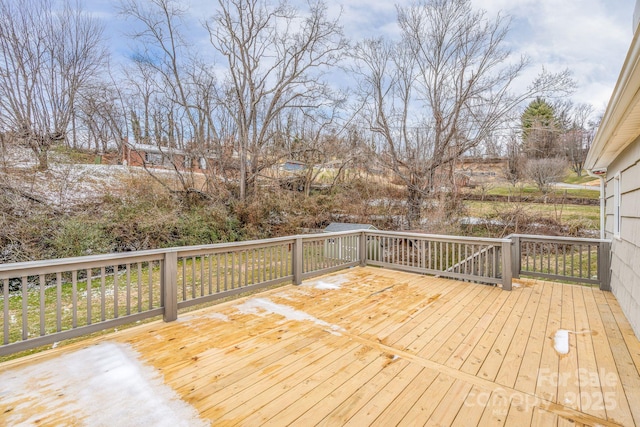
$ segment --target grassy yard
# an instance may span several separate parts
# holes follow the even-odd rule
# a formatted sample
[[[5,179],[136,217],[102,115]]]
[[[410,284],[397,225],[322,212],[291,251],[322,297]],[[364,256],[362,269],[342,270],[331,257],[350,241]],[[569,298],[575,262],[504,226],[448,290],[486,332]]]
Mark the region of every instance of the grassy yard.
[[[116,267],[61,272],[29,277],[26,299],[21,291],[11,291],[6,299],[0,285],[0,346],[7,340],[11,344],[22,340],[23,326],[26,322],[28,338],[51,334],[161,307],[161,269],[158,261],[121,264],[114,275]],[[177,272],[177,296],[178,302],[214,294],[221,294],[228,290],[236,290],[254,284],[267,282],[291,275],[292,253],[285,244],[255,249],[233,251],[210,255],[200,255],[178,259]],[[324,242],[305,244],[304,271],[312,271],[344,262],[332,257],[327,258]],[[5,305],[9,316],[5,319],[2,314]],[[1,362],[15,356],[0,357]]]
[[[521,206],[524,212],[530,216],[540,218],[549,218],[561,223],[565,223],[573,221],[580,221],[590,225],[589,229],[597,230],[599,226],[599,206],[590,205],[558,204],[526,203],[518,203],[517,206]],[[504,212],[514,208],[514,203],[472,201],[465,201],[470,216],[489,219],[496,217],[499,212]]]
[[[541,198],[545,196],[534,185],[522,185],[514,186],[507,184],[502,184],[491,187],[485,193],[489,195],[510,196],[518,196],[537,197]],[[560,198],[564,196],[576,198],[595,199],[599,199],[599,187],[594,187],[594,190],[586,189],[570,189],[554,188],[547,194],[552,197]]]
[[[597,182],[600,180],[589,175],[585,172],[580,177],[572,171],[564,180],[563,182],[573,184],[584,184],[593,182]],[[599,188],[599,182],[598,185],[595,185],[594,188]]]

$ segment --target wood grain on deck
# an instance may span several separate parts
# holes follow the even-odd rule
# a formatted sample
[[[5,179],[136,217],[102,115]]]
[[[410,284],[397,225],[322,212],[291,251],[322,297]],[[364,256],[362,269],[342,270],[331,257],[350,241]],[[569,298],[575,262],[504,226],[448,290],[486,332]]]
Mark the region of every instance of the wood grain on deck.
[[[182,315],[177,322],[148,324],[41,355],[0,365],[0,373],[100,341],[114,341],[130,345],[145,365],[152,366],[178,395],[214,425],[357,425],[514,425],[617,425],[632,426],[640,423],[640,346],[612,294],[594,288],[524,280],[510,292],[494,287],[369,267],[355,268],[305,282],[302,286],[287,286]],[[571,330],[569,354],[560,356],[553,348],[553,336],[558,329]],[[67,419],[58,404],[53,414],[42,414],[42,425],[57,425]],[[338,284],[339,290],[313,286],[323,282]],[[0,401],[0,425],[6,409]]]

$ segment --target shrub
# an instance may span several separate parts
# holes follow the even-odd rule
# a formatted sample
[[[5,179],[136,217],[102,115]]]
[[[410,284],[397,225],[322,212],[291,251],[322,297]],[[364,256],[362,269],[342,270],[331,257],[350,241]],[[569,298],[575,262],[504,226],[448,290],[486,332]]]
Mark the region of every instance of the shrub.
[[[111,240],[107,237],[101,224],[93,222],[84,217],[67,217],[59,222],[48,241],[49,245],[53,251],[52,255],[59,258],[66,257],[71,257],[110,252],[111,248]]]

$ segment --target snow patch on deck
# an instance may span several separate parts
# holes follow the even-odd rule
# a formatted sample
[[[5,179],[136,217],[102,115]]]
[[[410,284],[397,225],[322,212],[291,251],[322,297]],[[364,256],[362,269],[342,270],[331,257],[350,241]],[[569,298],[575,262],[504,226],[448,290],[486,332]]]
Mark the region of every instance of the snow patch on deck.
[[[338,331],[344,331],[344,329],[339,326],[330,324],[305,312],[286,305],[275,303],[267,298],[254,298],[248,300],[242,304],[237,305],[236,307],[241,314],[254,314],[260,316],[271,314],[276,314],[281,316],[288,320],[299,321],[310,321],[320,326],[329,328],[329,332],[339,335]]]
[[[569,331],[564,329],[560,329],[555,332],[554,338],[554,348],[558,354],[564,355],[568,354],[569,350]]]
[[[343,284],[349,282],[349,278],[342,274],[333,276],[327,277],[320,279],[307,282],[303,282],[302,287],[312,287],[316,289],[325,290],[336,290],[340,289]]]
[[[63,414],[83,425],[100,426],[133,426],[148,425],[174,427],[205,426],[210,424],[201,420],[196,409],[180,399],[173,389],[166,385],[156,370],[138,361],[138,354],[127,345],[106,342],[21,368],[17,368],[0,374],[0,399],[5,407],[33,405],[33,416],[29,419],[23,419],[18,415],[27,411],[16,411],[16,415],[4,414],[9,425],[35,425],[42,417],[41,409],[51,409],[50,413]]]
[[[203,316],[204,317],[210,319],[219,320],[225,322],[229,322],[230,320],[228,316],[222,313],[216,312],[212,312],[214,313],[209,313]]]
[[[207,319],[218,320],[224,322],[229,322],[230,320],[228,316],[222,313],[216,312],[210,312],[212,313],[200,314],[202,313],[194,314],[190,314],[177,317],[179,318],[175,321],[178,323],[184,323],[188,325],[193,322],[199,319]]]

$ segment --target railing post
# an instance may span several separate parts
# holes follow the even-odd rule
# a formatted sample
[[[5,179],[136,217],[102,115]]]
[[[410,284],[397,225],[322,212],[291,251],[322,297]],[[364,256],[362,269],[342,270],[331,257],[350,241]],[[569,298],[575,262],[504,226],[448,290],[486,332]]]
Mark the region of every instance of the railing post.
[[[169,251],[165,253],[162,271],[161,284],[164,308],[163,320],[166,322],[177,320],[177,252]]]
[[[303,242],[301,237],[296,237],[293,249],[292,255],[293,259],[292,261],[293,275],[293,283],[296,285],[300,285],[302,282],[303,266]]]
[[[512,248],[513,242],[506,241],[502,243],[502,275],[502,289],[510,291],[512,290],[512,274],[513,269],[512,254]]]
[[[611,291],[610,282],[610,266],[611,246],[611,242],[607,241],[599,242],[598,254],[599,258],[598,261],[598,274],[599,286],[600,290],[607,291]]]
[[[520,276],[521,251],[521,246],[520,237],[516,235],[510,237],[512,242],[510,248],[511,258],[511,270],[513,278],[519,278]]]
[[[359,248],[360,266],[364,266],[363,267],[367,265],[367,239],[366,232],[362,231],[359,236]]]

